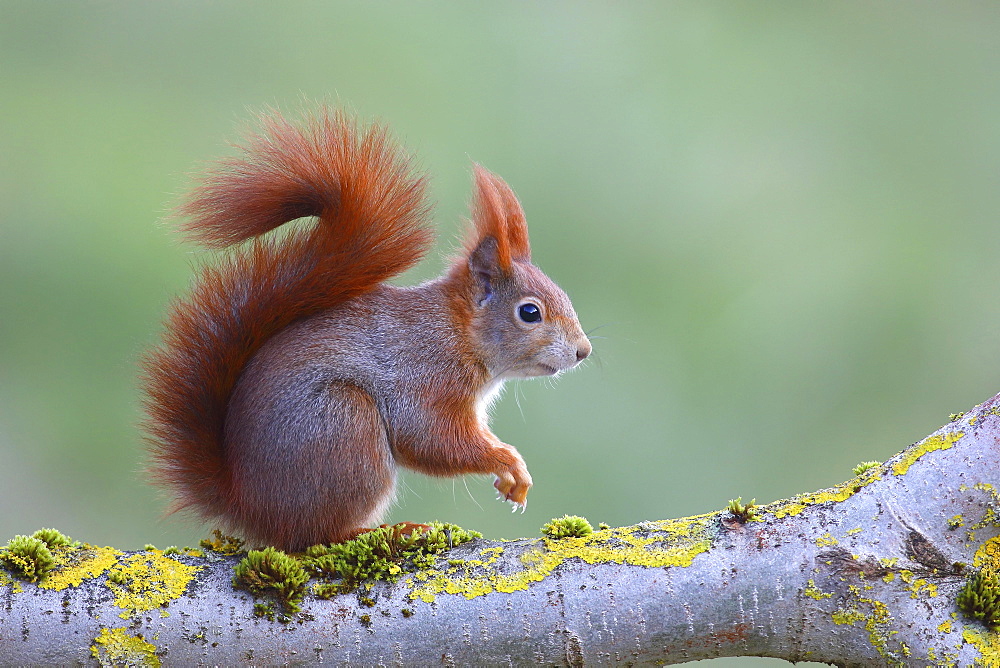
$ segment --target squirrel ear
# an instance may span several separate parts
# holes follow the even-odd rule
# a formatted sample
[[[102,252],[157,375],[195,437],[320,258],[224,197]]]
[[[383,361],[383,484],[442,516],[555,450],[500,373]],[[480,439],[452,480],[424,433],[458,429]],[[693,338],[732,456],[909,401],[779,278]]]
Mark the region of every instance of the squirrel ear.
[[[472,206],[472,218],[474,225],[474,238],[468,247],[471,255],[489,236],[495,240],[495,266],[505,272],[510,270],[512,260],[530,261],[530,249],[524,213],[514,193],[502,179],[480,166],[475,164],[474,173],[476,190]]]
[[[494,237],[490,236],[483,239],[468,256],[468,264],[469,270],[479,288],[476,301],[479,306],[485,305],[493,296],[495,281],[499,278],[500,268],[498,264],[498,246],[497,241]]]

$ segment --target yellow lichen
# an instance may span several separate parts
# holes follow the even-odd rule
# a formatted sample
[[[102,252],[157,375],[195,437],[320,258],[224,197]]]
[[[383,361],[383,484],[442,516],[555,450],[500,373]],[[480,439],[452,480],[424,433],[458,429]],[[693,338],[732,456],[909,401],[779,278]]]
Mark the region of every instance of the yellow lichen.
[[[129,555],[110,571],[107,585],[114,594],[116,605],[126,611],[119,615],[125,619],[132,613],[149,611],[181,596],[200,567],[187,565],[169,557],[164,556],[159,549]]]
[[[20,581],[9,576],[4,570],[0,569],[0,587],[11,586],[13,593],[20,593],[24,590]]]
[[[976,551],[973,558],[973,565],[977,568],[989,567],[996,568],[1000,565],[1000,536],[995,536],[982,543]]]
[[[937,628],[940,632],[945,633],[952,633],[952,620],[946,620],[940,624]]]
[[[923,590],[929,597],[937,597],[937,585],[933,583],[929,583],[925,578],[920,578],[913,581],[909,589],[911,593],[911,598],[916,599]]]
[[[799,495],[787,500],[778,501],[760,508],[761,512],[771,512],[777,520],[789,516],[794,516],[804,511],[808,507],[824,503],[845,501],[870,483],[881,479],[883,466],[879,465],[863,471],[854,478],[832,488],[812,493]]]
[[[816,587],[813,579],[809,579],[803,593],[805,595],[816,600],[820,600],[832,597],[832,593],[825,593]]]
[[[861,621],[865,619],[865,615],[856,609],[851,609],[847,610],[838,610],[832,613],[831,617],[835,624],[842,625],[853,625],[857,622]]]
[[[41,588],[57,590],[78,586],[85,580],[98,577],[114,565],[123,553],[113,548],[107,547],[97,547],[86,545],[82,549],[67,552],[56,551],[57,565],[46,580],[39,585]]]
[[[912,446],[903,453],[901,459],[893,467],[893,473],[896,475],[902,475],[906,473],[911,465],[924,455],[932,451],[948,449],[952,447],[956,442],[964,436],[964,432],[960,431],[956,431],[941,435],[934,435],[927,438],[921,442]]]
[[[965,642],[974,645],[980,653],[980,657],[976,658],[975,663],[977,665],[993,667],[1000,666],[1000,633],[983,630],[975,627],[968,626],[964,628],[962,636]]]
[[[645,523],[637,526],[600,530],[583,537],[539,541],[536,547],[521,555],[522,570],[505,574],[492,573],[484,568],[496,561],[502,548],[489,548],[481,552],[484,560],[471,559],[446,569],[426,569],[411,576],[408,581],[411,587],[410,598],[432,603],[438,594],[447,593],[473,598],[494,592],[508,593],[524,589],[532,583],[541,581],[566,560],[574,558],[590,563],[623,563],[648,567],[689,566],[697,554],[710,549],[709,527],[716,524],[719,512],[685,519]]]
[[[889,641],[896,632],[891,630],[892,620],[888,607],[884,602],[874,599],[861,596],[861,591],[857,586],[851,585],[849,589],[855,600],[848,609],[841,608],[831,614],[831,618],[837,625],[855,625],[859,622],[864,622],[864,628],[868,633],[869,641],[874,649],[884,658],[899,661],[899,657],[889,649]],[[909,648],[901,643],[897,653],[908,656]],[[861,605],[870,608],[871,612],[867,614],[861,611]]]
[[[941,654],[939,657],[937,648],[932,647],[928,647],[927,654],[929,665],[941,668],[955,668],[957,655],[941,650]]]
[[[160,661],[156,654],[156,647],[139,636],[131,636],[126,631],[126,627],[112,629],[104,628],[90,647],[93,658],[97,660],[101,666],[148,666],[156,668],[160,667]]]
[[[823,535],[815,539],[815,543],[818,547],[831,546],[835,546],[839,544],[839,541],[831,534],[828,532]]]

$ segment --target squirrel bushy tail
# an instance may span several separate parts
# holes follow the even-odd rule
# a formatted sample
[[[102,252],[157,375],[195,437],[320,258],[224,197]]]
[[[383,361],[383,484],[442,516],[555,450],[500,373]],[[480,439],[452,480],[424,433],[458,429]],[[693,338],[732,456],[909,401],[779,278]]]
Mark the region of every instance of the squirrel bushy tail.
[[[178,212],[190,220],[182,228],[191,238],[213,249],[248,242],[230,251],[219,263],[203,268],[188,297],[173,304],[161,345],[143,360],[147,434],[152,450],[152,474],[158,482],[173,489],[177,499],[174,510],[190,507],[206,517],[223,515],[234,493],[225,460],[223,437],[228,401],[242,369],[265,341],[296,320],[346,302],[411,267],[425,254],[432,242],[423,177],[414,174],[409,162],[378,125],[359,133],[354,121],[339,112],[322,112],[295,126],[275,113],[262,119],[262,131],[250,137],[240,157],[221,161]],[[319,219],[310,227],[297,228],[276,238],[258,237],[292,220],[309,216]]]

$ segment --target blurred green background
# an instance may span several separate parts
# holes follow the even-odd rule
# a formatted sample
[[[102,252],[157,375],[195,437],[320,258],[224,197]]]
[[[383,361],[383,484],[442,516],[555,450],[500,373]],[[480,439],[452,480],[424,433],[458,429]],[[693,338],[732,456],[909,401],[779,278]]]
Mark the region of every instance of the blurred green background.
[[[437,274],[465,215],[472,159],[499,173],[516,189],[529,216],[535,261],[570,293],[586,329],[597,327],[593,360],[557,382],[520,382],[496,408],[494,431],[523,452],[536,483],[523,516],[494,501],[489,478],[439,481],[408,474],[390,520],[447,519],[500,538],[532,535],[550,517],[571,513],[614,524],[708,512],[737,496],[762,502],[839,483],[862,460],[886,458],[999,390],[1000,178],[1000,6],[995,3],[461,3],[3,2],[0,8],[0,537],[52,525],[83,541],[126,547],[194,543],[206,529],[181,518],[162,519],[163,499],[143,481],[136,361],[157,337],[167,302],[187,287],[195,257],[160,220],[190,183],[187,173],[229,151],[241,125],[266,104],[294,111],[305,100],[329,100],[387,122],[431,175],[442,246],[409,280]]]

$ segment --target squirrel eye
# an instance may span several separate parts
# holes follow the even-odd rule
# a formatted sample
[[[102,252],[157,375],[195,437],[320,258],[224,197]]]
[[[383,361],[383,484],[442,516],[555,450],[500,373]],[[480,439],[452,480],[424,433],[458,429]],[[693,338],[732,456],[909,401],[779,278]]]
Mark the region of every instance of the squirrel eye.
[[[529,302],[518,306],[518,314],[521,320],[527,323],[532,323],[540,321],[542,319],[541,312],[538,306]]]

